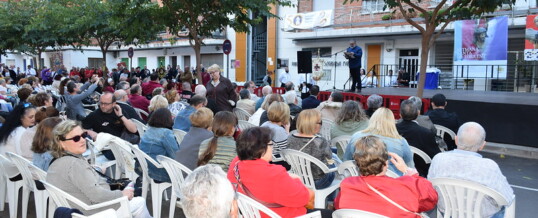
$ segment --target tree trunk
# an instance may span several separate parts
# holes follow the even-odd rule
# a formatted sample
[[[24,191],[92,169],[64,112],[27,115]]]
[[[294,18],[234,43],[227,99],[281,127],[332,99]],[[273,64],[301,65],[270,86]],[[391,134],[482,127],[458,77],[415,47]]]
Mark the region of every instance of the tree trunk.
[[[37,63],[36,72],[38,72],[38,75],[43,66],[43,64],[41,60],[42,51],[43,50],[39,49],[37,51]]]
[[[203,85],[202,75],[201,68],[201,41],[199,40],[194,40],[195,42],[193,47],[195,52],[196,60],[196,72],[195,72],[197,76],[198,84],[202,84]]]
[[[106,54],[108,50],[108,48],[103,48],[101,49],[102,51],[102,59],[103,57],[102,64],[102,66],[103,64],[102,69],[104,73],[106,66],[107,61],[106,63],[107,57],[106,59]]]
[[[427,65],[428,65],[428,61],[430,46],[430,41],[432,37],[432,33],[427,32],[422,35],[422,39],[420,65],[420,71],[419,80],[417,86],[417,92],[416,96],[422,98],[423,96],[425,82]]]

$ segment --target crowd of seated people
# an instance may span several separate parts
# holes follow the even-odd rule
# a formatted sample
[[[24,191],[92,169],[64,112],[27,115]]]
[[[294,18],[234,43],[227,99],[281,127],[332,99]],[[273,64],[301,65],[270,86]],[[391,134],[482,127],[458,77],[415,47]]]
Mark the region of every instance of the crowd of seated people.
[[[358,209],[392,217],[417,217],[419,213],[431,211],[436,207],[444,208],[436,191],[428,179],[447,177],[475,181],[498,191],[509,201],[513,201],[513,192],[496,163],[477,154],[485,145],[485,131],[478,123],[461,123],[455,114],[446,110],[447,100],[441,93],[432,98],[432,110],[421,116],[421,99],[414,97],[403,101],[400,107],[401,120],[397,122],[392,111],[384,107],[382,96],[369,95],[366,111],[360,102],[344,99],[341,92],[332,92],[328,101],[317,100],[320,88],[314,84],[309,90],[310,96],[301,101],[291,82],[285,84],[288,93],[282,95],[273,93],[270,86],[262,87],[262,98],[254,95],[255,82],[248,82],[238,97],[229,80],[220,75],[220,68],[215,65],[208,69],[209,78],[206,85],[197,85],[192,93],[191,83],[192,75],[179,86],[167,84],[182,76],[183,71],[161,77],[157,73],[138,77],[142,71],[134,73],[121,72],[116,83],[115,73],[94,74],[85,79],[86,83],[82,84],[76,74],[54,79],[61,82],[59,90],[43,91],[51,87],[23,84],[19,87],[12,106],[0,128],[0,154],[14,153],[22,156],[47,173],[46,181],[88,204],[93,205],[125,196],[129,199],[130,211],[136,217],[151,217],[146,205],[147,200],[140,197],[140,181],[134,181],[134,189],[112,190],[103,175],[106,171],[90,165],[85,154],[88,140],[98,142],[100,137],[114,137],[134,145],[154,160],[160,155],[172,158],[192,171],[183,182],[181,202],[186,217],[236,217],[239,212],[234,192],[239,192],[257,201],[282,217],[294,217],[321,210],[322,217],[331,217],[332,209]],[[331,141],[320,134],[324,120],[335,121],[329,129],[331,138],[348,135],[351,139],[345,148],[343,161],[353,160],[360,172],[360,176],[343,177],[335,171],[326,173],[313,163],[310,167],[315,184],[312,188],[304,185],[299,175],[288,172],[290,164],[279,154],[286,149],[297,150],[318,160],[328,168],[334,169],[342,163],[331,146]],[[338,194],[326,198],[335,207],[314,208],[315,191],[336,184],[340,187]],[[443,152],[433,124],[443,125],[457,132],[457,140]],[[176,181],[163,168],[159,168],[148,162],[149,178],[160,183]],[[238,118],[232,112],[232,108],[244,108],[251,116],[248,122],[257,127],[240,130]],[[21,180],[22,176],[13,163],[1,163],[9,180],[14,181]],[[490,216],[502,216],[506,208],[484,202],[483,211]],[[423,151],[434,160],[430,164],[420,163],[411,150],[411,145]],[[117,158],[107,147],[99,151],[109,161]],[[174,130],[182,130],[187,134],[179,141],[174,135]],[[138,122],[147,123],[144,135],[137,126]],[[140,164],[136,163],[135,171],[141,176]],[[97,212],[79,209],[86,215]],[[149,112],[146,118],[138,110]],[[396,174],[397,178],[388,177],[389,173]],[[457,169],[470,169],[466,173]]]

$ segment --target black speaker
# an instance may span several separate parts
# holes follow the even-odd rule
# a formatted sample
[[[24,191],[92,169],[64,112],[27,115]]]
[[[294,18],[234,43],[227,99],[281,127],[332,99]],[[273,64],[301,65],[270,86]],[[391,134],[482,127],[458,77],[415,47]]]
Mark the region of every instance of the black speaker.
[[[298,64],[297,62],[298,68],[298,73],[302,74],[311,73],[312,73],[312,52],[310,51],[297,51],[297,56]]]

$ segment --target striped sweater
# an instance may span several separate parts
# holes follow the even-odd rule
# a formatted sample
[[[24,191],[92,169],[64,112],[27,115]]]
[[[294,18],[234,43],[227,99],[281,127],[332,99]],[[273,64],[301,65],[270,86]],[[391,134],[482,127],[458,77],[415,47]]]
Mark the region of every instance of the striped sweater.
[[[216,164],[222,167],[225,173],[227,171],[231,161],[237,156],[236,147],[236,143],[233,137],[229,136],[221,136],[223,137],[218,137],[217,142],[217,149],[213,158],[207,164]],[[210,138],[205,140],[201,143],[198,155],[199,158],[207,149],[210,142],[212,138]]]

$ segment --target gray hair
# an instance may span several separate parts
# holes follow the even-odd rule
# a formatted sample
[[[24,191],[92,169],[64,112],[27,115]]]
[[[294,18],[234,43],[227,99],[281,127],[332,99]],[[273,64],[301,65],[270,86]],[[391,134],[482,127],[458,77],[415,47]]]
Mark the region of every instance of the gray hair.
[[[286,92],[283,96],[284,96],[284,101],[288,104],[295,104],[295,101],[297,98],[296,92],[294,90]]]
[[[272,89],[271,86],[267,85],[262,88],[262,92],[263,96],[266,96],[272,93]]]
[[[6,80],[4,79],[0,79],[0,84],[2,84],[6,83]]]
[[[367,99],[367,104],[368,108],[376,109],[381,107],[383,102],[383,98],[380,96],[376,94],[372,94],[374,95],[370,95]]]
[[[195,94],[198,95],[203,96],[205,97],[207,92],[206,88],[202,85],[199,85],[195,87]]]
[[[80,125],[75,121],[71,120],[65,120],[55,126],[52,132],[53,136],[53,141],[51,145],[51,153],[55,158],[59,158],[63,156],[65,153],[63,148],[60,142],[65,139],[65,135],[66,135],[74,129]]]
[[[129,83],[125,81],[123,81],[119,82],[116,86],[116,89],[119,89],[126,90],[130,88],[130,84]]]
[[[181,189],[181,202],[185,216],[188,218],[201,217],[229,217],[234,198],[234,191],[232,185],[219,165],[210,164],[198,167],[186,177]]]
[[[414,104],[416,108],[422,111],[421,108],[422,110],[422,102],[421,98],[420,98],[416,96],[411,96],[407,99],[409,100]]]
[[[457,133],[457,138],[456,142],[458,149],[470,151],[478,151],[485,141],[486,133],[483,127],[479,124],[475,122],[468,122],[461,125]]]
[[[118,91],[117,89],[114,93],[114,97],[115,101],[121,101],[126,95],[127,97],[127,92],[124,91],[126,90],[120,89]]]

